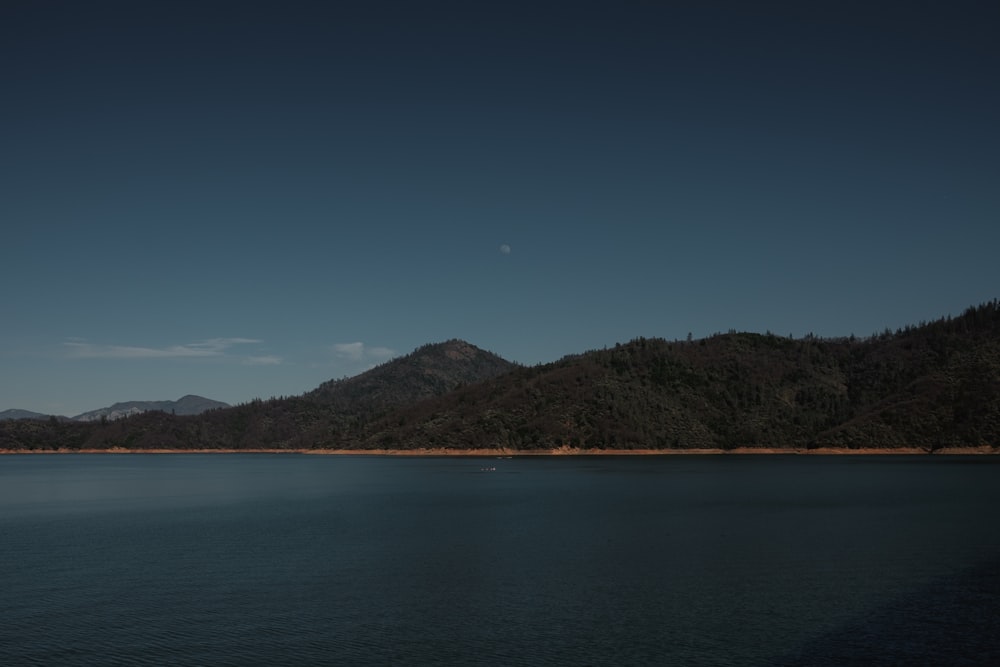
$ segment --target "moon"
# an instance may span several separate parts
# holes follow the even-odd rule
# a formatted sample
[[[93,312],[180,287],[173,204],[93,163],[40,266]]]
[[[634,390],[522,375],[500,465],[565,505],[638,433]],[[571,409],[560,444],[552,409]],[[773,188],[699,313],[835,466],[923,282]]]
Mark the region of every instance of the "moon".
[[[506,244],[501,244],[499,247],[499,252],[502,254],[506,255],[511,253],[511,247],[510,245],[505,243]]]

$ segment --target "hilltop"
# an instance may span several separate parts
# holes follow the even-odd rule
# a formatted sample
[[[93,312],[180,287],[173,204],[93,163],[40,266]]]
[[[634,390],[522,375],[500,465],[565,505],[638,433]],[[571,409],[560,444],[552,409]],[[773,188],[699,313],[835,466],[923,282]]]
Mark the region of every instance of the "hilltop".
[[[640,338],[607,349],[590,351],[537,367],[521,367],[459,339],[425,346],[353,378],[328,382],[302,396],[269,399],[189,417],[151,411],[106,425],[21,421],[0,422],[0,448],[171,449],[442,449],[499,448],[522,451],[544,451],[562,447],[583,449],[656,450],[759,448],[920,448],[930,452],[941,448],[1000,446],[1000,307],[995,300],[950,317],[862,339],[789,338],[768,334],[730,332],[688,342]]]

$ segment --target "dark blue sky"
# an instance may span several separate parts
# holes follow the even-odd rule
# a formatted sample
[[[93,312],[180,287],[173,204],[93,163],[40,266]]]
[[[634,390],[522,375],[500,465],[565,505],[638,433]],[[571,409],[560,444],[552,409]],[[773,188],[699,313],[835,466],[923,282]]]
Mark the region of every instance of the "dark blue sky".
[[[0,11],[0,64],[3,80],[0,217],[3,221],[4,326],[0,330],[0,406],[72,414],[120,400],[174,398],[189,391],[231,402],[302,392],[430,342],[458,337],[529,365],[643,336],[697,337],[732,328],[786,334],[863,335],[944,315],[997,296],[1000,195],[1000,5],[989,2],[722,2],[540,3],[52,2],[7,2]]]

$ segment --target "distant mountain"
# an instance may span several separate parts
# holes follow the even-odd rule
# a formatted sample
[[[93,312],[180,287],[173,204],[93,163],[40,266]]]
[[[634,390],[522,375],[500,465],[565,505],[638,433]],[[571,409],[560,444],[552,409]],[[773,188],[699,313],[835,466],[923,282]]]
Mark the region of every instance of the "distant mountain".
[[[134,401],[114,403],[112,406],[86,412],[73,417],[74,421],[86,422],[99,421],[103,418],[107,420],[114,420],[139,414],[149,411],[159,411],[179,415],[197,415],[209,410],[230,407],[229,404],[195,395],[186,395],[175,401]]]
[[[995,300],[950,317],[864,338],[800,338],[734,332],[686,342],[639,338],[607,349],[587,352],[531,368],[521,367],[459,339],[425,346],[353,378],[328,382],[301,396],[263,400],[191,416],[153,410],[116,422],[81,423],[27,420],[0,421],[0,448],[251,449],[503,448],[526,451],[570,446],[583,449],[798,448],[824,447],[867,448],[921,447],[928,451],[957,446],[997,446],[1000,441],[1000,303]]]
[[[175,401],[133,401],[116,403],[111,406],[90,411],[68,418],[61,416],[55,416],[56,420],[65,421],[90,422],[115,420],[151,411],[160,411],[178,415],[197,415],[209,410],[230,407],[229,404],[195,395],[187,395]],[[24,419],[47,420],[54,416],[24,410],[12,409],[0,412],[0,420],[11,420]]]
[[[25,410],[13,409],[9,409],[0,412],[0,420],[31,419],[48,419],[50,415]]]

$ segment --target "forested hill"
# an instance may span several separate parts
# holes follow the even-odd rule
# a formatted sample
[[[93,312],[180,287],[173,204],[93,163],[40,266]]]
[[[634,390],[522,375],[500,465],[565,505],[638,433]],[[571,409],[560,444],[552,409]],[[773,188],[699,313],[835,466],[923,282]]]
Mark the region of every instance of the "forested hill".
[[[356,435],[362,426],[396,409],[511,371],[517,365],[458,339],[442,343],[425,345],[409,355],[392,360],[354,377],[326,382],[316,389],[301,396],[254,401],[231,408],[212,410],[196,416],[179,416],[158,411],[145,413],[103,424],[66,423],[56,420],[11,420],[0,423],[0,449],[107,449],[117,447],[132,449],[245,449],[262,448],[295,449],[334,445]]]
[[[1000,309],[995,301],[950,318],[865,339],[792,339],[771,335],[730,333],[690,342],[643,339],[533,368],[526,368],[401,411],[365,426],[362,437],[350,441],[352,447],[506,447],[518,449],[545,449],[566,445],[583,448],[730,448],[740,446],[793,447],[926,447],[1000,445]]]
[[[1000,305],[994,300],[953,317],[864,339],[785,338],[768,334],[730,333],[693,341],[642,339],[531,368],[519,367],[460,340],[430,345],[354,378],[330,382],[302,396],[267,400],[186,417],[151,412],[105,425],[18,420],[0,423],[0,449],[100,448],[288,448],[502,448],[534,450],[568,446],[584,448],[883,447],[1000,446]]]

